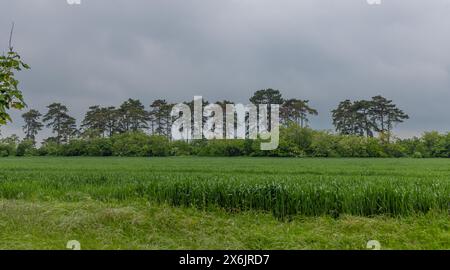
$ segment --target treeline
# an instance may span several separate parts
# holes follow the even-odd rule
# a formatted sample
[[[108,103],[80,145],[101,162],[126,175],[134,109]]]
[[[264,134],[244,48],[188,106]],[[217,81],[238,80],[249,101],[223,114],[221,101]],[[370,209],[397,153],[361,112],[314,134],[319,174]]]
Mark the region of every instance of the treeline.
[[[129,99],[117,107],[112,106],[106,107],[102,107],[98,105],[90,106],[79,126],[77,127],[75,118],[70,115],[67,107],[60,103],[53,103],[47,106],[47,111],[44,116],[38,111],[33,109],[23,114],[25,139],[35,142],[37,134],[41,131],[44,126],[51,129],[54,136],[45,139],[42,143],[53,142],[60,144],[64,144],[74,139],[82,139],[102,137],[103,138],[125,133],[141,131],[151,135],[164,136],[171,140],[171,128],[172,124],[175,119],[171,116],[172,109],[175,104],[159,99],[152,102],[149,106],[147,110],[145,105],[139,100],[133,99]],[[308,105],[309,100],[291,99],[284,99],[279,90],[266,89],[256,91],[249,101],[255,104],[280,104],[280,116],[281,122],[285,125],[292,123],[296,123],[303,127],[307,127],[309,122],[309,116],[318,114],[319,113]],[[235,104],[227,100],[213,102],[219,105],[225,110],[227,104]],[[183,102],[190,106],[192,111],[194,105],[193,101]],[[207,101],[202,101],[204,106],[211,104]]]
[[[170,141],[167,137],[159,135],[150,135],[140,131],[132,131],[107,137],[80,138],[74,139],[61,145],[54,141],[49,141],[38,147],[30,140],[20,140],[16,135],[0,140],[0,156],[134,156],[139,157],[162,156],[255,156],[286,157],[411,157],[418,158],[433,157],[450,158],[450,133],[442,134],[435,132],[428,132],[419,138],[391,140],[389,143],[385,137],[367,137],[352,135],[340,135],[325,131],[319,131],[301,127],[297,124],[291,124],[286,127],[280,127],[280,146],[274,151],[260,151],[260,141],[256,140],[197,140],[189,142],[181,141]]]
[[[96,105],[90,107],[79,125],[66,106],[60,103],[53,103],[47,106],[45,115],[36,110],[32,109],[22,115],[25,123],[23,129],[25,135],[22,141],[15,135],[0,140],[0,156],[21,155],[75,156],[166,156],[191,155],[214,156],[229,156],[336,157],[450,157],[450,135],[433,132],[425,133],[421,138],[403,139],[392,138],[392,130],[395,125],[410,118],[390,100],[380,96],[375,96],[369,100],[343,101],[332,112],[332,119],[336,132],[318,131],[309,128],[310,116],[318,115],[318,111],[310,106],[308,100],[284,98],[279,90],[265,89],[255,92],[249,101],[254,104],[280,104],[280,144],[277,150],[269,151],[259,151],[261,141],[243,140],[220,140],[170,141],[171,125],[175,119],[171,115],[173,104],[160,99],[149,104],[148,110],[140,100],[129,99],[117,107],[104,107]],[[35,138],[44,127],[50,128],[54,135],[45,139],[38,148]],[[224,100],[215,102],[225,109],[226,104],[234,104],[230,101]],[[193,101],[184,102],[193,108]],[[204,100],[204,105],[210,104]]]

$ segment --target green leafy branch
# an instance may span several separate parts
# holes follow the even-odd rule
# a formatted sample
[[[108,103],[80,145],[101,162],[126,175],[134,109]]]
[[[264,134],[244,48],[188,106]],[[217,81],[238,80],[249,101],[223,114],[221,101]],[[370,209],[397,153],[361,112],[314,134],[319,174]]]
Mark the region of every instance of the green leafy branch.
[[[23,109],[26,105],[21,91],[18,86],[19,82],[15,77],[15,73],[24,69],[29,69],[30,67],[22,61],[20,55],[16,52],[12,46],[12,38],[14,27],[13,23],[11,30],[9,42],[9,50],[7,53],[0,56],[0,125],[3,125],[7,123],[12,121],[11,117],[7,111],[11,109]]]

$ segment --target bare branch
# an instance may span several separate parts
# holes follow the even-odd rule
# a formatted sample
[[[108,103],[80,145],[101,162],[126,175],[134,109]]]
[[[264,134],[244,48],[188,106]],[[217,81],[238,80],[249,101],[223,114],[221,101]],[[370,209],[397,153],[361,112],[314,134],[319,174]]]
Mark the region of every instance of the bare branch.
[[[12,40],[14,30],[14,26],[15,26],[14,22],[12,22],[12,25],[10,33],[9,42],[9,50],[12,51],[13,51]]]

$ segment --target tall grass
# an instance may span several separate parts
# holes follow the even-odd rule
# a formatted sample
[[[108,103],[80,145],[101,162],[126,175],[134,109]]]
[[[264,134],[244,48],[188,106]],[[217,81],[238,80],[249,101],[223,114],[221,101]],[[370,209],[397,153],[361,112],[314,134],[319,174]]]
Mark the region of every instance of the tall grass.
[[[450,160],[383,160],[299,159],[203,158],[159,158],[153,159],[135,158],[30,158],[28,159],[0,159],[0,197],[10,199],[78,201],[90,200],[110,201],[147,200],[168,203],[175,206],[192,206],[202,209],[213,207],[219,207],[232,211],[258,210],[272,212],[276,217],[283,218],[294,215],[316,216],[348,214],[362,216],[386,215],[403,216],[418,213],[425,213],[431,210],[448,211],[450,200]]]

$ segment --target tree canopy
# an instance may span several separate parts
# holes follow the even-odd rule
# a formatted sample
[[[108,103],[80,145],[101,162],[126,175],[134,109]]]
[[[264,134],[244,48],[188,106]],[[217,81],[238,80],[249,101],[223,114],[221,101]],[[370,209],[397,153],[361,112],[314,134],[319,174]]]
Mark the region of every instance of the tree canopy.
[[[66,106],[59,103],[53,103],[48,106],[47,105],[48,111],[42,120],[47,123],[47,128],[52,128],[52,132],[56,134],[55,141],[59,144],[64,142],[68,142],[70,138],[75,136],[77,133],[76,120],[68,114],[68,110]]]
[[[333,124],[339,133],[347,135],[355,135],[373,137],[376,131],[389,139],[393,128],[397,124],[403,122],[410,117],[401,110],[391,101],[379,95],[374,97],[370,100],[363,100],[355,101],[345,100],[339,103],[338,107],[332,111]]]
[[[41,116],[42,116],[40,112],[36,110],[32,109],[31,110],[23,114],[22,114],[25,124],[23,127],[23,129],[25,133],[25,139],[32,140],[35,144],[35,137],[38,133],[42,129],[43,125],[40,121]]]

